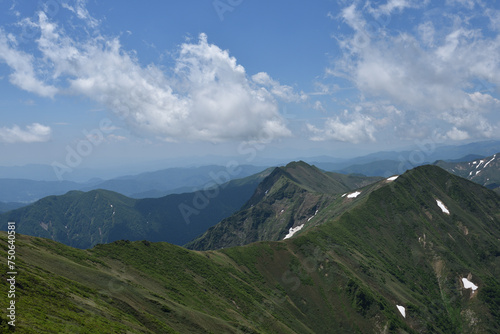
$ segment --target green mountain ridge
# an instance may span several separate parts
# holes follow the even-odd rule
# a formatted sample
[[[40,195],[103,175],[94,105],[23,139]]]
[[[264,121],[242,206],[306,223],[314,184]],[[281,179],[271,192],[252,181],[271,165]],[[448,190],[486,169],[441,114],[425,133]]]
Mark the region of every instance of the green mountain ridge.
[[[46,239],[17,235],[16,246],[18,271],[17,300],[18,314],[16,329],[21,332],[58,333],[375,333],[498,333],[500,326],[500,197],[492,191],[433,166],[423,166],[410,171],[391,181],[385,180],[365,188],[358,197],[349,199],[342,194],[335,200],[356,202],[342,213],[287,240],[259,242],[215,251],[198,252],[165,243],[119,241],[85,250],[74,249]],[[0,256],[5,257],[7,252],[6,233],[0,232]],[[479,287],[474,291],[466,287],[464,278]],[[1,274],[7,272],[6,264],[0,263]],[[2,318],[0,328],[7,330],[6,320]],[[1,279],[1,289],[7,289],[7,281]],[[319,211],[327,215],[332,206]],[[1,308],[6,307],[6,301],[2,299]],[[288,180],[288,187],[295,185]]]
[[[64,195],[46,197],[30,205],[0,215],[0,230],[7,230],[7,221],[17,221],[19,233],[48,238],[76,248],[89,248],[99,243],[106,243],[122,239],[133,240],[165,241],[180,245],[184,244],[205,231],[211,226],[239,209],[250,197],[259,183],[271,171],[265,171],[243,179],[230,181],[215,188],[205,189],[193,193],[175,194],[159,198],[135,199],[107,190],[93,190],[88,192],[71,191]]]
[[[188,248],[198,250],[216,249],[243,245],[258,241],[275,241],[282,240],[289,232],[291,228],[296,228],[308,224],[306,229],[318,224],[324,220],[317,219],[311,221],[319,212],[322,217],[321,210],[327,207],[342,194],[373,183],[382,178],[338,174],[329,172],[324,172],[315,167],[301,161],[291,163],[283,167],[276,168],[257,188],[254,194],[242,209],[211,228],[202,235],[185,246]]]

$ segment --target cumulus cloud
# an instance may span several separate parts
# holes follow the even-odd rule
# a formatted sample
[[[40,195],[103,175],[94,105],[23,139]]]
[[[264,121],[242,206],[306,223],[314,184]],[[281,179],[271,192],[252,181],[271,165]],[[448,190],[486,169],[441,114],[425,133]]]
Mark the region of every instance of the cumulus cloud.
[[[51,128],[38,123],[34,123],[30,125],[27,125],[25,129],[21,129],[17,124],[11,127],[0,127],[0,142],[7,143],[24,143],[45,142],[50,139],[51,132]]]
[[[423,128],[438,120],[444,120],[449,123],[448,138],[457,140],[473,137],[491,137],[498,133],[498,126],[491,115],[499,109],[499,102],[494,96],[500,92],[500,57],[500,34],[486,34],[475,28],[470,28],[466,22],[453,15],[449,15],[443,18],[451,23],[435,25],[430,16],[425,16],[423,21],[415,25],[415,29],[411,31],[392,31],[387,27],[378,24],[378,31],[373,31],[367,20],[382,15],[397,15],[407,8],[417,8],[427,3],[405,0],[390,0],[374,9],[368,3],[363,8],[355,3],[342,9],[340,17],[352,30],[351,34],[338,37],[343,56],[335,61],[334,65],[326,70],[327,74],[351,81],[359,91],[362,100],[380,104],[380,111],[388,102],[405,111],[405,117],[414,117],[405,122],[420,124]],[[493,11],[487,10],[479,14],[490,19],[492,27],[496,16]],[[458,1],[462,5],[469,9],[474,7],[470,1]]]
[[[375,129],[373,125],[373,120],[368,116],[357,113],[349,117],[347,113],[343,113],[350,119],[343,121],[338,117],[329,118],[325,121],[324,128],[320,129],[311,124],[307,124],[307,129],[313,134],[310,139],[314,141],[320,141],[331,140],[354,143],[360,143],[370,141],[375,141],[374,133]]]
[[[0,46],[1,56],[13,71],[11,82],[21,88],[39,95],[52,97],[59,92],[85,96],[103,105],[125,121],[133,131],[141,135],[152,136],[171,141],[190,140],[203,140],[215,142],[230,140],[258,140],[262,137],[268,138],[278,138],[292,135],[279,111],[277,98],[289,102],[299,102],[306,98],[304,94],[294,92],[292,87],[280,84],[264,72],[251,77],[229,52],[209,43],[206,35],[201,33],[197,42],[182,44],[174,59],[174,65],[169,76],[164,69],[153,64],[146,66],[141,65],[134,52],[125,51],[117,38],[103,36],[95,29],[92,38],[75,40],[54,22],[50,21],[44,12],[40,12],[38,22],[29,22],[41,32],[35,44],[42,55],[39,59],[17,50],[15,40],[9,44],[7,35],[0,30]],[[91,18],[82,1],[77,1],[75,6],[64,5],[92,28],[98,26],[98,21]],[[36,78],[35,63],[45,72],[44,80]]]
[[[252,76],[252,80],[256,83],[270,89],[270,92],[275,96],[287,102],[302,102],[308,99],[306,94],[302,92],[300,93],[296,93],[292,86],[282,85],[277,81],[272,79],[266,72],[260,72]]]

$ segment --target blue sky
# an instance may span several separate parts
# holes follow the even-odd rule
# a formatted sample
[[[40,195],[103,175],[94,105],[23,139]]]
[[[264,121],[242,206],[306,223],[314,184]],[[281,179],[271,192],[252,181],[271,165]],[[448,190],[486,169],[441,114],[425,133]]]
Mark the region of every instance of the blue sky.
[[[139,2],[66,0],[43,0],[36,2],[0,0],[0,141],[1,165],[52,164],[59,168],[106,167],[176,158],[213,155],[239,157],[247,163],[257,162],[259,157],[292,157],[314,155],[349,156],[416,145],[420,142],[457,143],[500,138],[500,2],[464,0],[434,1],[393,0],[381,1],[340,1],[180,0]]]

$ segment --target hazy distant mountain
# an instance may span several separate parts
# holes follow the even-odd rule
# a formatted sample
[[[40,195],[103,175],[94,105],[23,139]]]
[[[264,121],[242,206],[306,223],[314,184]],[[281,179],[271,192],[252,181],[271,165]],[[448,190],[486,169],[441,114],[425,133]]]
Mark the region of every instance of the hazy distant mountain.
[[[26,205],[25,203],[7,202],[0,202],[0,213],[8,212],[9,211],[22,207]]]
[[[492,155],[500,150],[500,141],[491,141],[472,143],[464,145],[452,146],[453,145],[439,146],[431,141],[422,140],[413,151],[388,151],[378,152],[340,162],[328,162],[324,160],[321,162],[312,162],[318,167],[324,170],[337,172],[346,174],[355,173],[370,176],[379,176],[386,177],[397,174],[401,174],[410,169],[423,165],[432,163],[438,160],[447,160],[465,161],[463,157],[474,155],[470,160],[486,156]]]
[[[233,180],[216,187],[211,186],[197,192],[169,195],[161,198],[133,199],[117,193],[100,189],[87,192],[71,191],[64,195],[46,197],[28,206],[0,215],[0,228],[6,231],[7,221],[16,221],[18,233],[49,238],[77,248],[89,248],[98,243],[106,243],[121,239],[136,240],[164,241],[181,245],[186,243],[238,209],[248,200],[260,182],[271,171],[266,171],[243,179]]]
[[[165,243],[119,241],[85,250],[74,249],[49,240],[17,235],[16,254],[22,262],[22,274],[17,276],[16,288],[21,296],[16,303],[18,310],[16,328],[19,332],[88,333],[259,333],[418,333],[441,334],[498,333],[500,327],[500,196],[490,190],[433,166],[418,167],[398,177],[380,181],[361,190],[342,193],[344,187],[327,176],[317,174],[312,167],[296,164],[273,172],[256,193],[254,208],[275,196],[276,202],[269,201],[270,211],[263,205],[261,217],[286,210],[305,213],[304,228],[288,239],[276,242],[261,242],[217,251],[195,252]],[[0,235],[0,257],[7,258],[7,236],[3,231]],[[328,203],[316,202],[318,212],[309,210],[314,193],[319,193]],[[289,206],[276,212],[275,207],[288,199]],[[9,283],[4,279],[0,281],[0,289],[7,291]],[[0,321],[0,331],[7,330],[4,316]],[[53,199],[53,210],[59,206],[57,199]],[[260,217],[256,209],[251,216]]]
[[[114,191],[135,198],[161,197],[169,194],[191,192],[196,188],[202,188],[206,185],[215,182],[220,183],[224,183],[237,178],[243,178],[260,172],[266,169],[265,167],[247,165],[233,166],[229,168],[225,166],[210,165],[208,166],[185,168],[171,168],[150,172],[133,175],[124,176],[105,181],[91,187],[82,188],[82,190],[102,189]]]
[[[135,198],[158,198],[170,194],[192,192],[196,189],[200,189],[215,182],[221,184],[237,178],[242,178],[262,171],[266,168],[247,165],[229,167],[213,165],[193,168],[173,168],[122,177],[105,181],[95,178],[83,183],[79,183],[67,181],[41,181],[26,179],[0,179],[0,202],[18,202],[28,204],[44,197],[52,195],[61,195],[73,190],[87,191],[99,189],[111,190]]]
[[[21,202],[27,204],[49,195],[61,195],[71,190],[81,189],[83,185],[78,183],[67,181],[39,181],[23,179],[0,179],[0,201],[5,202]]]
[[[466,162],[452,162],[438,161],[434,163],[437,165],[449,172],[477,183],[494,190],[500,193],[500,152],[489,157],[479,158]]]

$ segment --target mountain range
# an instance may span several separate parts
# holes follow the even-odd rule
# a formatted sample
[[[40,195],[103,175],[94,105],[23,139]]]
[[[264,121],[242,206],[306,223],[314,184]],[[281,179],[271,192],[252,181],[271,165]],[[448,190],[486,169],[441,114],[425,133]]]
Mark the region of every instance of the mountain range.
[[[206,187],[195,192],[169,195],[159,198],[134,199],[112,191],[99,189],[86,192],[72,191],[60,196],[49,196],[27,206],[0,215],[0,230],[7,230],[7,221],[17,221],[19,233],[48,238],[76,248],[89,248],[99,243],[107,243],[121,239],[136,240],[164,241],[181,245],[191,240],[222,219],[237,211],[250,197],[262,179],[269,174],[270,169],[242,179],[233,180],[223,183],[229,177],[225,174],[212,174],[214,178]]]
[[[500,329],[500,196],[485,187],[449,173],[437,166],[421,166],[394,177],[377,180],[347,177],[341,180],[301,161],[273,170],[264,177],[242,210],[218,224],[229,232],[230,238],[201,237],[203,248],[219,250],[194,251],[162,242],[120,240],[86,250],[76,249],[48,239],[17,235],[16,243],[19,271],[17,286],[19,312],[16,329],[41,333],[114,333],[118,332],[139,333],[498,333]],[[252,226],[245,231],[249,239],[232,232],[232,228],[243,221]],[[0,256],[6,258],[8,247],[6,233],[0,232]],[[1,279],[0,286],[7,290],[8,281]],[[0,263],[1,273],[8,272],[6,264]],[[6,320],[2,318],[0,328],[7,330]],[[52,203],[54,212],[59,208],[56,200]],[[275,232],[271,224],[282,224]],[[90,192],[86,197],[105,195]],[[230,247],[234,243],[246,245]]]
[[[19,206],[25,205],[47,196],[54,195],[61,195],[73,190],[87,191],[99,189],[114,191],[133,198],[158,198],[170,194],[191,192],[215,181],[220,184],[238,178],[242,178],[256,174],[266,169],[265,167],[245,165],[234,165],[228,164],[224,166],[211,165],[189,168],[169,168],[151,172],[146,172],[134,175],[128,175],[106,180],[95,178],[80,183],[69,181],[50,181],[13,178],[6,178],[8,174],[0,174],[4,178],[0,178],[0,202],[19,203]]]
[[[472,159],[465,162],[448,162],[440,160],[435,163],[435,165],[439,166],[449,172],[482,185],[499,193],[500,193],[500,153],[498,153],[488,157]]]
[[[51,166],[35,165],[8,167],[0,166],[0,202],[9,203],[18,203],[17,208],[47,196],[64,194],[72,190],[88,191],[99,189],[110,190],[134,198],[158,198],[166,195],[193,192],[193,189],[198,189],[213,181],[210,175],[229,174],[230,179],[243,178],[260,172],[267,168],[287,164],[279,160],[270,160],[260,166],[238,164],[237,159],[232,160],[227,157],[212,157],[212,160],[219,161],[220,165],[206,165],[195,167],[187,167],[163,168],[137,174],[119,174],[119,170],[127,170],[126,167],[109,170],[94,171],[87,169],[75,169],[72,173],[64,174],[72,176],[67,180],[58,180],[56,174]],[[329,156],[308,157],[303,160],[325,171],[332,171],[344,174],[357,174],[386,177],[402,173],[407,170],[425,164],[431,164],[438,160],[460,162],[483,158],[497,153],[500,146],[500,142],[496,141],[479,142],[456,146],[441,146],[429,140],[416,143],[416,149],[408,151],[399,151],[379,152],[348,159],[341,159]],[[160,164],[156,163],[143,169],[151,169]],[[2,204],[0,204],[0,212],[2,212]]]

